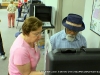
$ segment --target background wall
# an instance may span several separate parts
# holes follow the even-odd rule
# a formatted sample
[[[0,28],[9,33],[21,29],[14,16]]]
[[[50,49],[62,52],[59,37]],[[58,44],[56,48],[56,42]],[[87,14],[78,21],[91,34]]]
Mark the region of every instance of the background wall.
[[[62,19],[68,15],[69,13],[73,13],[81,15],[83,18],[84,16],[84,10],[85,4],[85,0],[63,0],[62,13]],[[62,27],[61,25],[61,29],[64,29],[63,25]]]
[[[0,3],[2,3],[2,0],[0,0]]]
[[[47,6],[52,6],[52,24],[55,25],[55,17],[57,9],[57,6],[58,0],[42,0],[43,3]]]
[[[62,25],[58,23],[60,22],[60,20],[59,22],[60,18],[58,20],[58,18],[60,11],[59,13],[59,8],[60,6],[63,7],[61,6],[63,5],[59,5],[59,1],[60,2],[64,0],[42,0],[43,3],[47,6],[52,6],[52,17],[51,22],[55,27],[55,29],[52,29],[51,32],[52,35],[57,31],[61,30],[60,26]],[[62,14],[60,14],[60,15],[61,15]],[[58,26],[58,24],[59,24],[59,25]]]
[[[84,17],[84,21],[86,28],[82,33],[86,38],[88,47],[91,48],[100,48],[100,36],[99,36],[90,30],[90,25],[92,12],[92,8],[93,0],[86,0],[85,4]]]

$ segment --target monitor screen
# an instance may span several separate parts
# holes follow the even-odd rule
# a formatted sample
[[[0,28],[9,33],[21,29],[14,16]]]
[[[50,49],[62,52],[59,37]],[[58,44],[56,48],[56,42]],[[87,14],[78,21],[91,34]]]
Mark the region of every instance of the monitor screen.
[[[32,0],[32,4],[42,3],[41,2],[41,0]]]
[[[34,13],[35,15],[35,10],[34,6],[45,6],[45,4],[30,4],[29,7],[29,16],[35,16]]]
[[[35,6],[35,17],[36,17],[43,21],[44,22],[51,22],[51,18],[52,8],[51,6]]]
[[[83,50],[81,53],[80,49],[58,49],[54,52],[55,51],[52,51],[48,53],[47,52],[46,59],[46,68],[45,75],[88,75],[86,74],[91,75],[95,75],[93,74],[98,75],[100,72],[100,50],[99,48],[95,49],[97,48],[89,48],[84,50],[89,50],[84,52]],[[95,51],[96,49],[96,53]]]

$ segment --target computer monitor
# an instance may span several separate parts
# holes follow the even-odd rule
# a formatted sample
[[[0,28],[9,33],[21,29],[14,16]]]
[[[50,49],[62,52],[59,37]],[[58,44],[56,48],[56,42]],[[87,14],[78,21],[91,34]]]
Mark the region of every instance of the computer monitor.
[[[100,48],[85,48],[84,51],[83,51],[79,49],[67,49],[69,48],[63,49],[63,48],[61,49],[57,49],[54,51],[49,52],[46,56],[46,68],[45,75],[98,75],[100,72]]]
[[[36,17],[43,21],[44,22],[51,22],[52,7],[50,6],[35,6],[35,17]]]
[[[36,4],[41,3],[41,0],[32,0],[32,4]]]
[[[33,6],[45,6],[45,4],[30,4],[29,7],[29,16],[36,16],[34,15],[35,13],[35,7]]]

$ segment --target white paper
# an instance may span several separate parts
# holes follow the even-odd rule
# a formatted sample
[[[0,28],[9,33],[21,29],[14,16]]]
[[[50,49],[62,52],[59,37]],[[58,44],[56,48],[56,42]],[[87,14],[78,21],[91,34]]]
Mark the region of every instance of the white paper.
[[[43,22],[44,25],[42,26],[51,26],[51,23],[49,22]]]

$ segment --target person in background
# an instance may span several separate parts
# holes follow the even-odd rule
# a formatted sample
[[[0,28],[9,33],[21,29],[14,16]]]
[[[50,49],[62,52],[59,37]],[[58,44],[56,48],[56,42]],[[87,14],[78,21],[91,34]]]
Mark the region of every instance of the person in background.
[[[11,20],[12,22],[12,27],[14,27],[15,23],[15,16],[16,6],[13,2],[13,0],[10,0],[10,3],[7,8],[8,14],[8,27],[11,28]]]
[[[22,8],[23,4],[22,0],[18,0],[18,18],[22,17],[21,16]]]
[[[5,56],[4,48],[3,47],[3,43],[1,33],[0,31],[0,55],[2,60],[4,60],[8,57]],[[1,23],[1,19],[0,21]]]
[[[37,18],[32,16],[27,18],[26,19],[24,22],[22,26],[22,32],[15,40],[12,45],[10,49],[9,63],[8,70],[10,75],[43,75],[43,73],[39,71],[36,71],[36,68],[40,58],[40,52],[38,46],[37,48],[37,43],[40,38],[41,38],[42,26],[42,21],[41,21]]]
[[[31,3],[31,0],[28,0],[28,3]]]
[[[27,3],[28,1],[29,0],[24,0],[24,3]]]
[[[50,37],[50,40],[52,47],[53,50],[59,48],[80,48],[87,47],[87,43],[85,37],[78,32],[85,30],[83,29],[85,29],[85,25],[83,21],[82,22],[82,17],[80,15],[71,13],[69,14],[68,15],[68,16],[63,19],[62,22],[62,23],[65,28],[65,29],[55,34]]]
[[[28,0],[24,0],[24,9],[27,9],[27,6]]]

